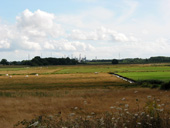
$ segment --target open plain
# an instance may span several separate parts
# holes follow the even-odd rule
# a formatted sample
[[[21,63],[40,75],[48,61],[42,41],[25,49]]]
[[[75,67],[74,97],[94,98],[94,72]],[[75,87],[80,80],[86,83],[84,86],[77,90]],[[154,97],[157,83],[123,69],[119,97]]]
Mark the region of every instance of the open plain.
[[[159,108],[165,110],[163,111],[168,112],[170,107],[170,92],[157,89],[143,88],[139,87],[135,84],[131,84],[108,73],[113,72],[123,75],[123,73],[129,73],[124,76],[134,78],[129,75],[136,73],[138,77],[134,80],[141,79],[145,79],[143,73],[148,74],[147,79],[153,79],[158,75],[157,79],[168,81],[170,78],[170,67],[166,64],[148,64],[142,65],[88,65],[66,66],[33,67],[14,67],[10,66],[4,67],[5,66],[0,67],[0,123],[2,128],[7,127],[9,128],[14,126],[18,121],[26,120],[30,120],[37,116],[42,115],[53,116],[59,114],[62,118],[66,118],[72,115],[77,116],[81,116],[88,117],[93,115],[100,116],[106,112],[112,112],[116,111],[116,107],[123,108],[128,105],[128,112],[133,113],[139,112],[143,111],[147,104],[151,99],[155,100],[159,106]]]

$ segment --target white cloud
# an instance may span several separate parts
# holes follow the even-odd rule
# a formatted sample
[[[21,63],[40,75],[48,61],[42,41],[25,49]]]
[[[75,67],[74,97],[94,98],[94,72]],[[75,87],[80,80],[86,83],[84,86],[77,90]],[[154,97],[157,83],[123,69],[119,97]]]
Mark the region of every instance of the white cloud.
[[[86,33],[81,31],[82,30],[75,29],[71,31],[73,32],[67,37],[69,37],[73,39],[83,40],[87,40],[87,34]]]
[[[90,54],[100,57],[101,59],[104,58],[116,58],[118,59],[120,53],[120,58],[131,58],[140,57],[147,58],[153,56],[168,56],[169,54],[170,41],[162,38],[154,41],[140,42],[132,42],[119,44],[100,47],[97,47],[95,51]]]
[[[92,45],[83,43],[78,41],[75,41],[71,43],[74,47],[75,46],[77,51],[91,51],[95,49]]]
[[[8,40],[0,40],[0,49],[6,49],[10,48],[10,42],[9,44]]]
[[[0,51],[20,51],[18,52],[13,52],[18,55],[27,54],[22,56],[27,56],[28,52],[32,52],[32,56],[41,53],[54,52],[58,55],[69,54],[74,54],[79,55],[80,53],[85,54],[90,58],[94,58],[96,55],[99,58],[109,58],[118,57],[119,52],[122,57],[148,57],[156,55],[169,55],[169,49],[170,45],[169,36],[169,24],[164,25],[162,24],[158,24],[155,19],[143,18],[135,18],[135,22],[122,23],[128,19],[133,18],[133,15],[138,6],[138,3],[134,1],[129,1],[125,0],[126,6],[122,13],[121,15],[117,15],[113,10],[102,7],[95,7],[92,9],[81,11],[76,14],[62,15],[56,15],[46,12],[39,10],[32,12],[27,9],[16,18],[16,24],[11,25],[5,24],[0,23]],[[118,21],[122,22],[121,25],[116,25]],[[125,12],[127,9],[127,15]]]
[[[5,39],[10,38],[12,38],[13,35],[12,34],[11,28],[12,29],[10,26],[2,24],[0,24],[0,39],[2,39],[7,38]]]
[[[108,29],[104,27],[101,27],[93,31],[87,32],[76,29],[77,30],[72,30],[72,33],[68,35],[68,38],[70,38],[74,40],[99,40],[110,41],[119,42],[138,41],[138,39],[131,35],[127,36],[125,34],[116,32],[116,31],[109,29]]]
[[[15,37],[13,34],[13,27],[10,25],[2,24],[0,21],[0,48],[2,52],[4,48],[4,50],[10,50],[11,46],[13,39],[12,41],[13,37]]]
[[[142,29],[142,34],[146,34],[145,35],[149,34],[149,31],[145,29],[143,31]]]
[[[39,43],[31,41],[30,41],[28,37],[24,36],[20,38],[22,39],[21,40],[20,44],[23,49],[34,50],[41,50],[42,49]]]
[[[34,12],[32,12],[27,9],[16,18],[17,22],[17,23],[12,26],[7,25],[3,24],[0,24],[0,47],[1,51],[8,49],[8,51],[14,51],[15,54],[19,54],[22,51],[34,52],[35,53],[51,51],[56,52],[83,52],[90,51],[95,49],[91,44],[83,42],[76,40],[77,41],[73,40],[72,41],[65,39],[66,34],[61,26],[61,25],[56,22],[56,15],[52,14],[38,10]]]
[[[120,33],[117,33],[113,34],[113,39],[115,39],[116,41],[125,42],[130,40],[124,35],[125,34]]]
[[[44,48],[53,50],[55,49],[59,51],[80,51],[78,52],[90,51],[94,49],[95,49],[92,45],[83,43],[84,42],[75,41],[71,41],[64,39],[60,40],[57,40],[59,41],[53,40],[51,40],[49,44],[48,42],[48,46],[46,42],[46,46],[45,44],[46,47]]]
[[[52,14],[39,10],[35,11],[34,13],[26,9],[21,15],[16,17],[17,22],[17,26],[19,30],[31,36],[41,36],[39,37],[47,36],[56,37],[54,38],[64,35],[64,31],[60,25],[56,23],[55,22],[55,16],[56,15]]]
[[[47,42],[46,42],[44,46],[45,49],[54,50],[55,49],[54,45]]]

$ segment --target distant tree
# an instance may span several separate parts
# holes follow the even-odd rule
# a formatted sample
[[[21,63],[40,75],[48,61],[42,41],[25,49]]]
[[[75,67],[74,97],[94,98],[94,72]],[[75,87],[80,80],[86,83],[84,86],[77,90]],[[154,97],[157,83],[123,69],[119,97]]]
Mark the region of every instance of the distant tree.
[[[118,60],[117,59],[113,59],[112,62],[112,64],[118,64]]]
[[[75,59],[65,58],[41,58],[38,56],[35,57],[31,60],[29,65],[34,66],[38,66],[53,65],[74,65],[78,63]]]
[[[24,60],[20,62],[20,65],[31,65],[31,61],[27,60]]]
[[[7,65],[9,64],[7,60],[6,59],[2,59],[0,63],[0,64]]]
[[[17,61],[14,61],[10,63],[13,65],[17,65]]]
[[[31,61],[31,65],[34,66],[42,66],[43,64],[42,60],[40,56],[38,56],[34,57]]]

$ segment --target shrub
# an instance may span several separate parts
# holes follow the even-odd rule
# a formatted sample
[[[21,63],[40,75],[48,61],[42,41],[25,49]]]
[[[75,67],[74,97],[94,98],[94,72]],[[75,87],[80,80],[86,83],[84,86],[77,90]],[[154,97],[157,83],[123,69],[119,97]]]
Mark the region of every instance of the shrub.
[[[112,62],[112,64],[118,64],[119,63],[117,59],[113,59]]]
[[[138,85],[138,86],[152,88],[156,88],[160,87],[160,85],[164,83],[163,81],[159,80],[139,80],[139,82],[138,80],[136,84]]]
[[[152,89],[157,88],[159,88],[161,86],[157,84],[153,84],[151,87]]]
[[[141,84],[145,82],[145,83],[156,84],[160,84],[165,83],[163,81],[159,80],[140,80],[136,82],[139,84]]]
[[[169,90],[170,88],[170,81],[166,83],[163,83],[160,88],[162,90]]]

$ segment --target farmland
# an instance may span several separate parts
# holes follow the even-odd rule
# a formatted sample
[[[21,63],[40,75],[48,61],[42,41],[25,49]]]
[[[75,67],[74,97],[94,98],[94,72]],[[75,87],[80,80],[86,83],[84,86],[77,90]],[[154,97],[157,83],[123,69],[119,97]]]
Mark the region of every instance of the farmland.
[[[140,64],[134,65],[84,65],[66,66],[32,67],[11,67],[13,66],[0,67],[0,103],[1,101],[0,110],[0,121],[1,127],[11,127],[19,121],[25,119],[29,120],[39,115],[54,115],[60,113],[63,118],[65,118],[72,113],[83,116],[88,116],[94,113],[97,115],[101,115],[106,112],[110,111],[114,112],[112,106],[124,107],[127,103],[129,106],[129,111],[134,113],[142,110],[148,100],[148,96],[154,99],[158,99],[158,104],[164,104],[164,106],[162,105],[165,111],[169,111],[170,103],[168,100],[170,96],[170,92],[157,89],[142,88],[133,86],[127,82],[120,79],[108,73],[113,72],[136,80],[153,79],[157,79],[165,81],[170,81],[170,68],[168,64]],[[136,100],[137,98],[140,104],[137,104]]]

